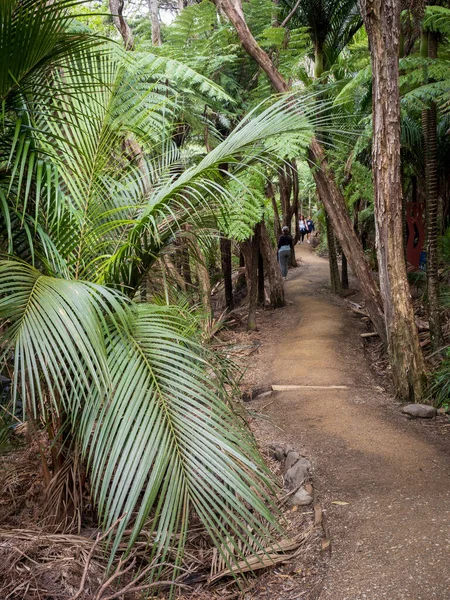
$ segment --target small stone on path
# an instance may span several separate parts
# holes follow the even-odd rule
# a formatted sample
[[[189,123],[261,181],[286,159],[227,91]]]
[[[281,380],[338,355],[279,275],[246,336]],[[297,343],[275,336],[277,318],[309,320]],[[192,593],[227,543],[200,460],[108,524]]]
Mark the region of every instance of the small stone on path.
[[[295,493],[291,499],[291,504],[294,506],[306,506],[311,504],[313,500],[313,496],[304,488],[306,487],[300,487],[300,489]]]
[[[432,406],[423,404],[410,404],[403,407],[402,412],[408,415],[413,417],[424,418],[433,418],[436,416],[437,412],[436,408]]]
[[[308,471],[310,467],[310,464],[308,460],[304,458],[300,458],[286,473],[284,477],[284,487],[290,491],[300,486],[308,476]]]
[[[287,454],[287,455],[285,463],[284,468],[286,472],[293,466],[294,466],[296,462],[300,459],[300,455],[296,452],[292,451]]]
[[[272,457],[276,460],[280,462],[284,461],[285,457],[285,453],[284,448],[280,447],[275,447],[272,451]]]

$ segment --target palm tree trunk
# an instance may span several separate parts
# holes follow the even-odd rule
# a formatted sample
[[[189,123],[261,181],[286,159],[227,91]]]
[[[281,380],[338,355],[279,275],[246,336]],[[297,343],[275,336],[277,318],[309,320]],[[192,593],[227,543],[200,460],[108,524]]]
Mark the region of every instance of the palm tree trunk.
[[[425,366],[419,342],[407,277],[403,248],[402,215],[402,197],[400,163],[400,105],[398,83],[398,59],[400,24],[400,0],[360,0],[361,11],[369,38],[372,65],[373,101],[373,143],[372,158],[375,196],[375,214],[377,238],[377,251],[381,292],[383,299],[390,360],[397,395],[403,400],[418,401],[424,396]]]
[[[315,138],[312,139],[309,150],[310,163],[314,171],[314,177],[319,193],[337,233],[341,245],[360,284],[368,312],[376,330],[383,341],[387,340],[381,298],[376,284],[371,274],[360,243],[353,230],[344,197],[336,183],[332,172],[327,162],[323,148]],[[279,93],[287,93],[291,88],[276,68],[268,55],[259,45],[253,36],[241,14],[236,9],[232,0],[220,0],[220,6],[232,23],[243,47],[266,74],[275,90]]]
[[[315,53],[314,70],[314,74],[315,78],[319,78],[323,74],[324,68],[324,60],[323,49],[317,45],[316,44]]]
[[[424,131],[426,154],[427,208],[427,279],[428,311],[431,343],[434,350],[441,348],[444,344],[439,309],[439,281],[438,268],[439,264],[438,249],[438,212],[439,208],[438,187],[437,135],[437,108],[435,102],[431,102],[429,109],[427,110],[426,127]],[[437,38],[435,34],[428,33],[428,57],[433,59],[437,58]]]

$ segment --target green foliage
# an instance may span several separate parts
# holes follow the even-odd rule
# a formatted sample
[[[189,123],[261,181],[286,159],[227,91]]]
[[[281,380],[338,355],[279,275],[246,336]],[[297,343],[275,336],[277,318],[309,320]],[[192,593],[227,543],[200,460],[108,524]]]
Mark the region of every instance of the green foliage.
[[[447,408],[450,406],[450,354],[448,351],[446,360],[443,360],[438,369],[432,374],[430,382],[430,387],[429,391],[434,403],[436,407],[443,406]]]
[[[231,410],[230,402],[207,351],[191,339],[196,326],[194,321],[176,307],[163,307],[146,304],[135,305],[116,292],[87,282],[63,280],[45,276],[24,263],[1,261],[0,266],[0,317],[10,322],[4,353],[15,352],[14,394],[26,399],[27,412],[34,416],[47,414],[44,403],[50,402],[52,413],[66,413],[74,437],[78,439],[87,462],[94,494],[105,528],[125,514],[114,542],[114,552],[127,526],[132,525],[131,546],[143,527],[148,525],[155,534],[155,544],[151,551],[165,561],[173,547],[172,536],[180,534],[178,551],[182,551],[191,510],[195,511],[218,546],[227,538],[230,550],[238,552],[236,540],[247,543],[242,533],[249,523],[256,535],[270,535],[261,518],[272,522],[266,488],[269,481],[266,469],[255,451],[250,435]],[[252,510],[247,509],[240,495],[251,501]]]
[[[430,5],[426,7],[423,22],[423,26],[425,30],[439,33],[448,38],[450,37],[450,8],[446,7]]]
[[[264,191],[265,177],[261,171],[253,170],[246,172],[239,182],[231,182],[228,187],[229,193],[227,197],[223,212],[224,218],[219,221],[219,229],[223,232],[226,237],[239,241],[244,241],[253,235],[254,225],[262,219],[264,213],[265,195]]]
[[[351,40],[355,34],[362,26],[362,21],[359,10],[357,0],[302,0],[296,10],[291,24],[295,27],[304,27],[308,28],[314,46],[322,50],[325,58],[325,70],[329,69],[335,62],[338,56]],[[284,0],[281,4],[283,18],[289,14],[296,4],[296,0]]]
[[[160,562],[180,560],[192,514],[198,517],[230,567],[272,542],[277,529],[270,477],[242,420],[236,416],[223,367],[202,345],[198,319],[183,306],[139,303],[142,278],[151,278],[156,260],[170,247],[184,223],[202,230],[217,225],[242,240],[264,211],[262,171],[274,168],[286,155],[306,149],[313,129],[309,119],[298,115],[313,109],[295,96],[264,102],[209,152],[194,143],[176,142],[180,115],[188,106],[199,121],[206,106],[234,103],[218,84],[173,58],[141,51],[125,53],[116,45],[78,29],[74,35],[66,1],[25,3],[11,0],[1,16],[8,25],[0,47],[0,79],[4,101],[3,132],[0,144],[0,231],[5,257],[0,263],[0,318],[2,322],[2,358],[13,370],[13,397],[24,402],[26,418],[37,423],[63,421],[63,428],[54,434],[67,454],[75,441],[87,463],[93,497],[105,528],[124,516],[116,533],[111,535],[112,552],[116,551],[126,528],[131,530],[130,548],[143,527],[151,530],[154,542],[149,550]],[[17,32],[29,38],[23,70]]]

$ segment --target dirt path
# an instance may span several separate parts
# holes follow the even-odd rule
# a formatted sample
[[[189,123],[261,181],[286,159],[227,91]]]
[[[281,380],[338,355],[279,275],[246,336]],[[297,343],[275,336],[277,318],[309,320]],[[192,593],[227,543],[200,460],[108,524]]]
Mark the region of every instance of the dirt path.
[[[269,334],[262,333],[263,346],[255,366],[261,383],[332,386],[348,386],[348,389],[319,389],[278,392],[264,411],[284,433],[286,439],[311,457],[315,483],[327,513],[332,539],[332,554],[323,584],[310,595],[310,600],[450,600],[450,473],[448,430],[440,423],[408,420],[400,414],[398,403],[386,394],[381,392],[368,364],[360,335],[364,325],[346,309],[343,301],[331,295],[326,288],[329,278],[327,261],[312,254],[308,245],[296,247],[304,265],[291,273],[286,286],[289,305],[275,316],[276,331]],[[251,403],[256,408],[267,405],[266,398]],[[335,500],[349,503],[345,505],[331,504]]]

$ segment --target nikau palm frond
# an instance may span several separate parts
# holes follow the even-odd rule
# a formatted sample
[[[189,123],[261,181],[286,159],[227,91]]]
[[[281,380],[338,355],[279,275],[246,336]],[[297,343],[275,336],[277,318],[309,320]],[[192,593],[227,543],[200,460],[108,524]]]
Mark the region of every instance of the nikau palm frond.
[[[125,514],[112,547],[116,549],[127,526],[133,524],[130,547],[144,526],[154,532],[155,545],[151,551],[165,560],[174,547],[173,539],[178,539],[180,558],[192,510],[198,516],[218,547],[227,546],[229,552],[224,559],[229,567],[247,554],[260,535],[266,540],[272,537],[268,523],[273,522],[273,507],[269,496],[270,478],[247,429],[234,414],[207,352],[189,337],[193,326],[175,307],[131,304],[126,298],[101,286],[46,277],[24,264],[4,260],[0,265],[0,316],[10,321],[7,351],[15,354],[14,388],[35,418],[45,413],[45,396],[49,394],[53,412],[64,412],[87,460],[94,496],[106,528]]]

